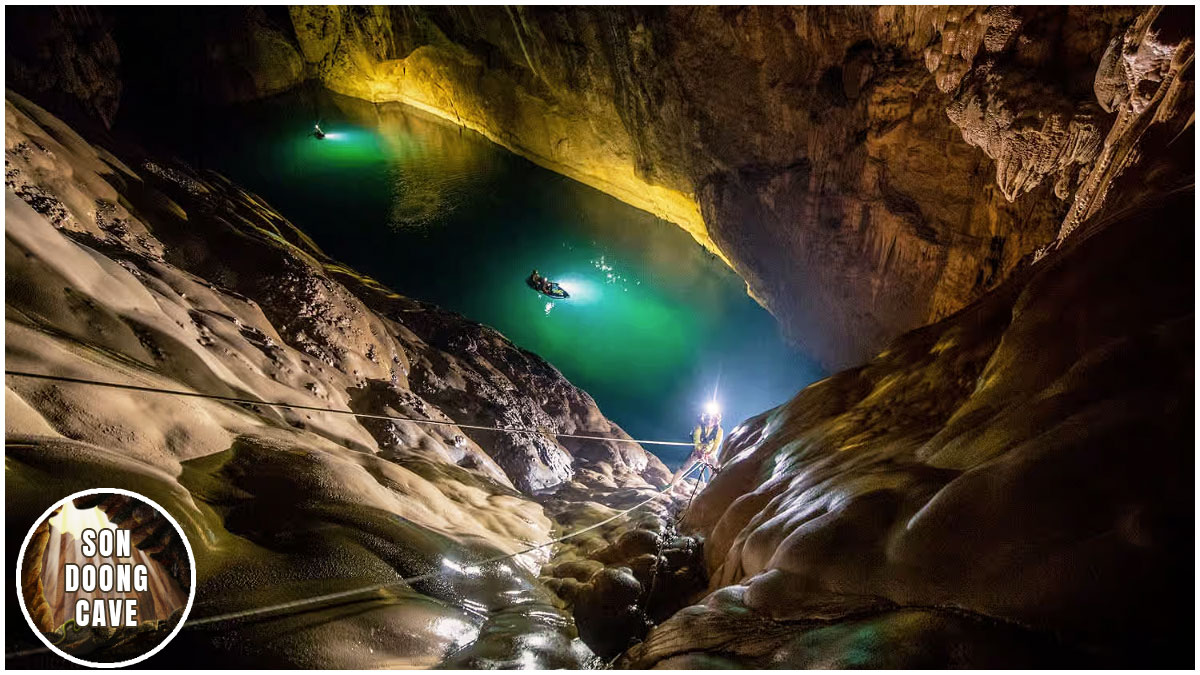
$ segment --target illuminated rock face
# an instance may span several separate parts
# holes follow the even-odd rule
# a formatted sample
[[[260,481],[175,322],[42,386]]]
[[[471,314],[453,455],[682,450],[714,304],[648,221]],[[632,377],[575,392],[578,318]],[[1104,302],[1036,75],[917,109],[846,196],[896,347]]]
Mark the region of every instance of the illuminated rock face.
[[[585,182],[684,227],[709,248],[717,250],[704,227],[699,209],[678,164],[653,167],[638,159],[643,154],[627,129],[616,88],[620,86],[602,54],[589,51],[603,41],[601,15],[572,17],[586,21],[573,28],[586,42],[563,47],[568,36],[557,31],[527,37],[511,31],[520,23],[530,28],[524,13],[517,9],[481,8],[435,17],[419,10],[382,7],[362,8],[318,7],[291,7],[292,20],[302,52],[317,78],[333,91],[373,101],[403,101],[471,128],[549,168]],[[469,20],[468,32],[461,39],[483,40],[495,54],[495,61],[455,42],[460,36],[443,35],[438,20]],[[571,54],[552,53],[565,47]]]
[[[675,8],[664,10],[601,8],[359,8],[293,7],[290,14],[298,43],[313,76],[335,91],[376,101],[401,100],[472,127],[521,154],[679,223],[705,245],[716,250],[747,280],[750,293],[774,313],[795,340],[831,367],[856,364],[901,331],[947,316],[1002,281],[1025,257],[1071,229],[1077,211],[1095,212],[1114,172],[1090,172],[1094,165],[1108,166],[1107,145],[1136,146],[1137,135],[1124,132],[1136,100],[1119,92],[1145,86],[1147,98],[1168,98],[1172,75],[1185,65],[1190,46],[1163,26],[1190,22],[1185,9],[1165,17],[1131,8]],[[1160,118],[1180,124],[1189,116],[1170,109]]]
[[[744,667],[947,666],[1028,666],[1058,663],[1160,667],[1191,662],[1192,607],[1170,600],[1192,578],[1194,350],[1192,281],[1193,193],[1116,210],[1105,228],[1050,254],[965,310],[940,322],[903,335],[872,361],[810,386],[788,403],[745,422],[731,433],[724,451],[725,468],[699,497],[685,520],[704,536],[711,594],[655,629],[624,662],[630,667],[699,667],[718,658]]]
[[[859,363],[900,332],[946,317],[999,283],[1032,254],[1070,232],[1102,206],[1111,180],[1142,153],[1140,142],[1149,127],[1179,128],[1190,116],[1178,106],[1186,87],[1191,9],[950,7],[702,8],[311,7],[136,11],[114,10],[94,15],[102,28],[83,32],[75,19],[23,10],[23,22],[50,27],[31,36],[32,54],[71,52],[70,69],[18,53],[9,66],[10,80],[36,91],[65,77],[68,92],[109,120],[122,87],[135,98],[151,99],[175,89],[173,107],[187,109],[198,95],[216,102],[267,96],[311,77],[332,90],[373,101],[403,101],[479,131],[516,152],[677,223],[732,265],[795,341],[831,369]],[[165,62],[166,70],[123,68],[131,82],[83,76],[121,55],[130,63]],[[73,83],[112,81],[98,92]],[[102,27],[115,24],[116,46]]]

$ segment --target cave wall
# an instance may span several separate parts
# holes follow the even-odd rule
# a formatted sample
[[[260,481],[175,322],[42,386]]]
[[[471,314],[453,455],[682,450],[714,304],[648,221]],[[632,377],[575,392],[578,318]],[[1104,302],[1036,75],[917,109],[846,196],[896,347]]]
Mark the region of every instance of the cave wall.
[[[114,20],[97,8],[73,7],[15,8],[6,11],[5,36],[6,62],[6,86],[20,90],[62,113],[72,112],[94,117],[110,126],[119,106],[123,89],[120,73],[121,53],[114,35]]]
[[[831,362],[871,352],[904,327],[941,320],[901,337],[863,366],[840,373],[731,432],[724,471],[690,511],[687,524],[704,537],[709,589],[625,656],[625,666],[1182,665],[1190,654],[1187,595],[1192,565],[1194,349],[1192,10],[1090,9],[953,10],[852,8],[486,9],[352,9],[263,12],[264,50],[227,47],[252,74],[256,58],[287,66],[262,89],[250,74],[232,92],[205,85],[215,98],[262,95],[310,76],[364,98],[397,97],[486,129],[500,142],[614,192],[623,188],[666,216],[680,194],[700,209],[703,231],[786,326]],[[23,102],[6,119],[35,143],[5,148],[14,167],[9,201],[13,271],[7,338],[17,357],[112,377],[132,367],[180,385],[236,385],[382,410],[421,404],[467,419],[503,407],[532,425],[551,417],[567,428],[604,423],[586,397],[559,380],[561,401],[551,408],[504,393],[509,386],[539,388],[556,374],[487,331],[386,292],[332,262],[261,201],[217,179],[118,160]],[[78,464],[178,507],[209,552],[278,571],[296,564],[261,547],[297,535],[297,520],[241,531],[256,509],[303,513],[350,539],[350,566],[384,573],[412,558],[489,546],[512,549],[549,531],[544,512],[503,484],[566,480],[565,460],[589,482],[611,486],[663,476],[651,457],[609,446],[599,458],[567,446],[509,448],[412,430],[161,403],[140,430],[120,422],[147,411],[121,396],[97,405],[58,389],[18,385],[7,390],[14,486],[32,505],[49,481],[79,481]],[[399,616],[376,608],[317,637],[318,650],[297,652],[271,627],[261,663],[365,665],[336,645],[368,637],[409,665],[431,665],[454,646],[422,632],[426,618],[464,621],[453,603],[405,597]],[[107,121],[151,90],[122,69],[120,107],[95,89],[67,87],[85,114]],[[120,55],[134,24],[104,13],[114,32],[51,32],[85,74],[104,49],[71,47],[115,34]],[[368,332],[415,354],[412,378],[370,357]],[[246,247],[295,263],[275,269],[224,264],[224,253]],[[467,594],[478,599],[530,586],[518,580]],[[549,568],[560,593],[581,570]],[[241,580],[219,574],[207,582],[216,596]],[[99,343],[105,351],[80,353],[60,348],[61,342]],[[418,529],[395,526],[394,513],[417,514]],[[378,547],[377,532],[403,544],[399,551]],[[294,493],[312,494],[330,505],[294,503]],[[259,548],[229,549],[233,531]],[[238,356],[196,358],[216,346]],[[240,8],[222,16],[235,25],[247,20]],[[185,430],[153,420],[194,419]],[[294,317],[295,305],[329,309]],[[490,395],[463,398],[459,384]],[[112,304],[140,286],[130,306]],[[168,232],[175,258],[161,260]],[[396,322],[392,310],[421,310]],[[104,292],[79,285],[100,278]]]
[[[10,58],[10,80],[35,89],[39,72],[80,72],[71,82],[110,82],[98,93],[73,83],[73,94],[107,120],[115,114],[114,90],[140,105],[166,95],[183,112],[187,101],[210,103],[270,95],[311,78],[337,92],[374,101],[403,101],[472,128],[525,156],[678,224],[731,265],[794,341],[830,369],[858,363],[902,331],[945,317],[979,297],[1099,209],[1112,178],[1138,157],[1137,140],[1150,124],[1178,123],[1176,75],[1190,66],[1190,8],[1004,7],[298,7],[116,10],[85,16],[108,29],[82,33],[72,15],[24,9],[25,23],[51,26]],[[114,34],[121,76],[92,77],[100,53],[112,62]],[[44,56],[57,50],[71,55],[65,70]]]
[[[1164,77],[1153,85],[1127,85],[1118,96],[1133,100],[1094,150],[1101,161],[1080,184],[1106,174],[1104,200],[1077,197],[1056,241],[982,297],[941,321],[907,332],[865,363],[809,386],[787,403],[733,428],[722,452],[723,469],[687,512],[684,525],[704,537],[710,583],[707,593],[658,627],[621,662],[627,667],[968,667],[986,662],[1011,667],[1179,667],[1193,659],[1193,606],[1174,602],[1178,588],[1191,589],[1194,569],[1195,213],[1190,37],[1176,42],[1184,51],[1157,48],[1173,31],[1148,14],[1132,26],[1115,48],[1126,68],[1134,69],[1145,49],[1158,53]],[[1146,114],[1175,122],[1147,124]],[[1126,130],[1144,124],[1134,141]]]
[[[515,151],[678,223],[723,257],[746,279],[750,293],[774,313],[793,340],[831,367],[847,366],[875,353],[889,339],[904,330],[948,316],[1002,281],[1023,259],[1056,240],[1092,165],[1099,163],[1103,136],[1133,103],[1101,92],[1137,80],[1157,84],[1170,66],[1142,67],[1148,78],[1112,66],[1123,44],[1143,41],[1124,32],[1139,17],[1158,17],[1139,8],[785,8],[291,8],[291,14],[298,42],[314,77],[333,90],[377,101],[402,100],[475,128]],[[1185,36],[1162,39],[1167,62]],[[1183,19],[1187,16],[1159,19],[1155,31]]]
[[[630,438],[551,365],[490,329],[459,315],[400,295],[331,258],[265,201],[216,174],[153,155],[94,126],[81,132],[11,90],[5,104],[5,360],[7,369],[103,382],[294,404],[308,409],[246,404],[16,377],[5,380],[6,508],[9,546],[18,548],[26,527],[59,498],[101,485],[136,491],[163,505],[181,525],[197,557],[197,619],[381,584],[385,589],[339,603],[189,629],[152,665],[187,668],[198,653],[216,667],[431,667],[450,659],[460,667],[584,667],[593,657],[555,593],[537,577],[552,548],[528,550],[551,539],[552,528],[608,518],[670,481],[667,467],[636,443],[556,437],[557,433]],[[16,653],[30,641],[11,588],[5,605]],[[590,533],[587,543],[594,552],[635,527],[620,519]],[[520,555],[474,572],[471,562],[509,553]],[[520,434],[489,431],[496,426],[545,430]],[[27,667],[44,656],[15,656]]]
[[[899,337],[873,360],[809,386],[787,404],[746,421],[733,430],[722,450],[724,468],[688,511],[684,523],[703,536],[710,578],[708,593],[655,629],[623,662],[628,667],[704,668],[970,667],[984,662],[1010,667],[1187,667],[1194,657],[1193,613],[1190,600],[1194,570],[1194,192],[1187,190],[1167,198],[1129,202],[1106,213],[1107,227],[1061,247],[957,314]],[[1180,140],[1192,148],[1194,133]]]

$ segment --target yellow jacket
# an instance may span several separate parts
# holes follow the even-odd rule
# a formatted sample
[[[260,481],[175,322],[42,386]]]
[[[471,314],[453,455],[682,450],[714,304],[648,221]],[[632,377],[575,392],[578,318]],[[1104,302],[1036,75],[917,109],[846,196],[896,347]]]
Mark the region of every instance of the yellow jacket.
[[[717,459],[717,455],[723,439],[723,428],[718,424],[706,431],[704,425],[697,425],[693,432],[693,441],[695,448],[695,453],[704,461],[715,466]]]

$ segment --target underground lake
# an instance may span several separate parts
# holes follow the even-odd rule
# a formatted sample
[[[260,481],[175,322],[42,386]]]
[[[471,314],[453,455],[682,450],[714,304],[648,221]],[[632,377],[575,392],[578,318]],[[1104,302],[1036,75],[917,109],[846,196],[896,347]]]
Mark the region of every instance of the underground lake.
[[[18,6],[5,9],[5,485],[7,668],[458,670],[1184,669],[1195,665],[1195,604],[1177,600],[1195,581],[1195,12],[1192,6],[358,5]],[[716,403],[725,435],[695,422]],[[570,295],[536,284],[535,269]]]
[[[325,252],[403,294],[448,308],[500,331],[518,345],[540,355],[593,397],[604,413],[637,439],[687,440],[698,413],[714,395],[722,407],[727,432],[745,418],[782,403],[824,373],[800,348],[786,342],[772,316],[747,295],[743,280],[682,229],[590,187],[536,165],[475,133],[400,103],[372,104],[309,87],[209,114],[195,122],[141,129],[194,165],[220,173],[260,195],[315,240]],[[524,281],[534,268],[569,291],[569,299],[555,301],[529,288]],[[688,447],[647,446],[673,467],[684,460]],[[318,121],[326,136],[319,140],[311,132]]]

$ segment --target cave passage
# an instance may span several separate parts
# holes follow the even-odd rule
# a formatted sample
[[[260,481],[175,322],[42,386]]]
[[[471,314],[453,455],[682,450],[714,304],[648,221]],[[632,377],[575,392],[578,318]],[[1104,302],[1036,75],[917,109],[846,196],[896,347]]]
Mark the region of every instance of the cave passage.
[[[778,404],[821,375],[818,366],[783,339],[773,318],[746,294],[743,281],[681,229],[582,184],[535,165],[476,134],[401,104],[374,105],[308,87],[273,98],[211,113],[201,125],[139,120],[139,135],[151,134],[195,165],[219,172],[257,193],[311,236],[326,253],[405,295],[447,307],[495,328],[519,345],[541,355],[596,399],[602,411],[637,438],[685,440],[703,403],[717,388],[728,430],[747,417]],[[527,287],[524,280],[533,268],[567,288],[572,298],[555,302]],[[687,448],[652,449],[668,464],[681,463]],[[317,120],[328,135],[320,141],[310,134]]]

